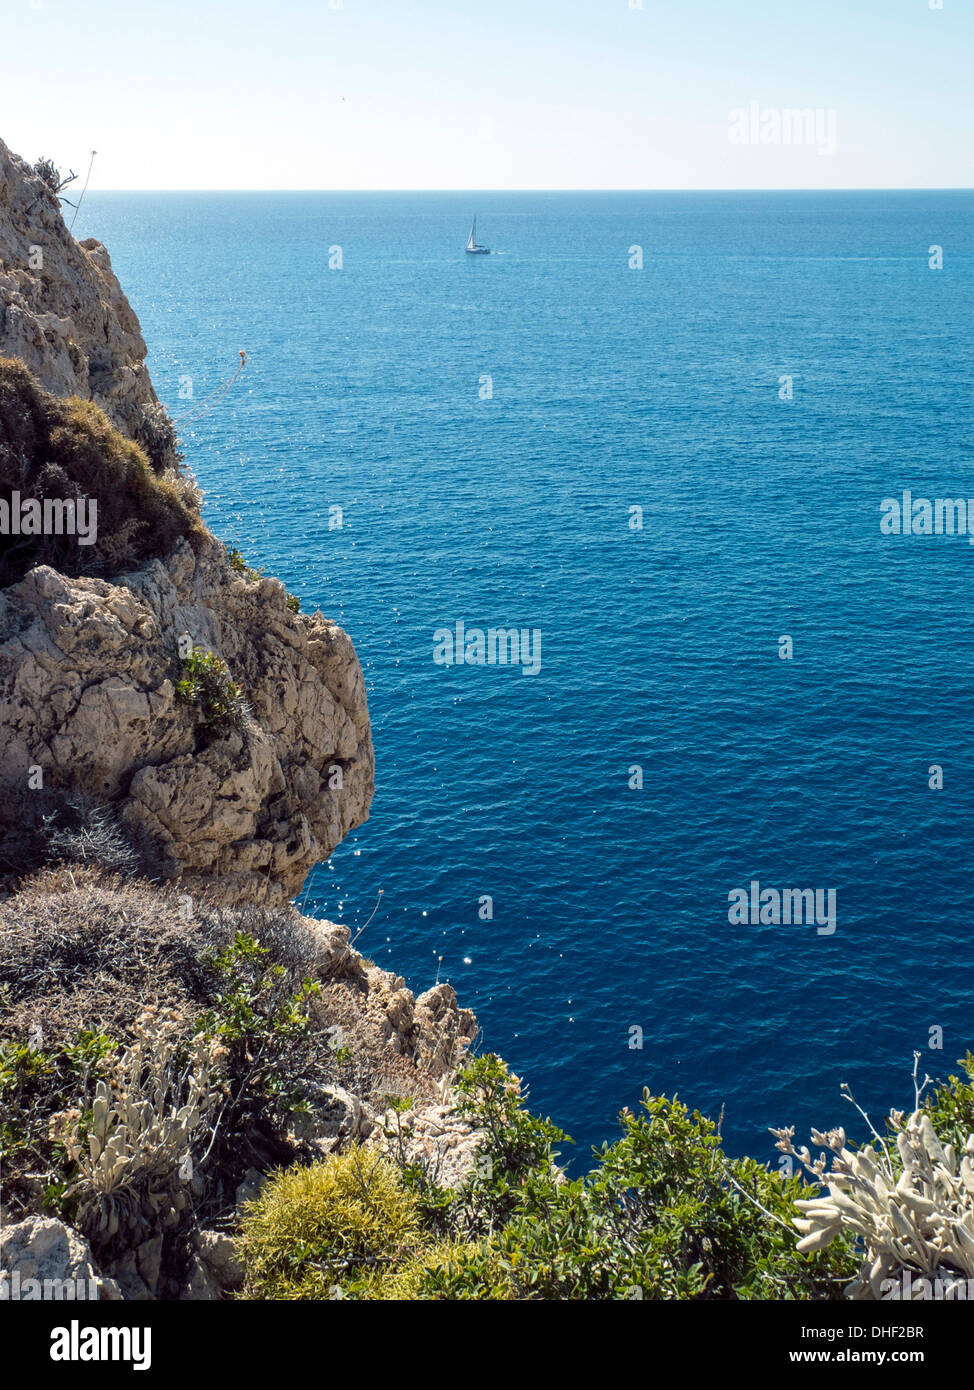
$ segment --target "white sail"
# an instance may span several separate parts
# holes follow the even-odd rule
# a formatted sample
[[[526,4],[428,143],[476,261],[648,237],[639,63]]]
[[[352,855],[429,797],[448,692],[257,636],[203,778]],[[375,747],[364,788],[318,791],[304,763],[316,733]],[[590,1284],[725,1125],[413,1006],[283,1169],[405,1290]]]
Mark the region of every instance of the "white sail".
[[[466,248],[466,251],[471,254],[484,255],[490,254],[489,249],[478,244],[476,237],[476,217],[474,216]]]

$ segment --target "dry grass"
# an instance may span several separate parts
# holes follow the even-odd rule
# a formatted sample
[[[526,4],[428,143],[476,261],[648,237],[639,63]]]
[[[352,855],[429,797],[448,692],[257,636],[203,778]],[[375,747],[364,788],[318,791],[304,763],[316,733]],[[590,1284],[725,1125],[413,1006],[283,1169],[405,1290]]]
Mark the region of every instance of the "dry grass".
[[[281,989],[296,991],[307,978],[319,982],[321,988],[311,1004],[311,1029],[293,1064],[303,1077],[335,1081],[381,1108],[391,1096],[411,1096],[420,1104],[434,1099],[437,1079],[424,1064],[422,1040],[416,1029],[398,1044],[355,956],[336,968],[329,935],[289,906],[229,908],[196,901],[190,921],[181,918],[179,890],[163,890],[143,880],[127,880],[94,867],[67,865],[45,870],[24,882],[17,893],[0,903],[0,1032],[4,1038],[26,1041],[32,1027],[40,1025],[47,1045],[70,1043],[83,1028],[105,1033],[119,1042],[131,1041],[136,1021],[148,1006],[163,1010],[189,1033],[202,1011],[211,1007],[216,983],[211,964],[214,954],[230,945],[238,932],[254,938],[268,951],[267,963],[284,969]],[[334,1045],[339,1028],[342,1053]]]
[[[68,1042],[82,1029],[100,1030],[119,1040],[128,1039],[137,1016],[147,1004],[163,1005],[188,1017],[197,1010],[188,983],[200,950],[197,924],[180,920],[177,899],[143,882],[127,882],[97,869],[74,866],[46,870],[26,882],[15,896],[0,904],[0,991],[3,1035],[22,1038],[33,1024],[39,1024],[49,1042]]]
[[[286,970],[285,986],[296,990],[305,978],[318,978],[328,966],[322,937],[290,907],[268,909],[254,905],[231,909],[196,900],[190,920],[181,918],[179,890],[164,890],[144,880],[127,880],[96,867],[64,865],[42,871],[23,883],[16,894],[0,902],[0,1012],[4,1034],[16,1035],[40,1020],[47,1038],[66,1041],[80,1028],[96,1028],[121,1041],[131,1038],[133,1023],[146,1005],[163,1005],[184,1015],[188,1023],[212,1002],[211,956],[231,943],[238,931],[256,938],[269,952],[268,962]]]
[[[24,499],[97,500],[97,540],[83,546],[75,535],[0,535],[0,587],[14,583],[36,564],[49,564],[68,576],[87,574],[111,576],[151,558],[168,555],[181,537],[194,544],[206,533],[197,509],[191,504],[192,490],[177,480],[178,464],[157,473],[143,448],[117,431],[98,407],[75,396],[65,401],[42,390],[33,374],[15,358],[0,358],[0,496],[9,501],[15,490]]]

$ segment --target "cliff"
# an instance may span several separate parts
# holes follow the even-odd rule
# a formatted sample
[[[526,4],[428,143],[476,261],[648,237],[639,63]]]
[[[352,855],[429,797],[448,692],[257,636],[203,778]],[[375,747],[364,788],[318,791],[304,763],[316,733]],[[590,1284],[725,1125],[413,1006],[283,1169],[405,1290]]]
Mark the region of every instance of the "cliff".
[[[26,868],[30,868],[30,823],[55,811],[57,790],[83,794],[108,806],[133,834],[153,875],[229,902],[280,900],[297,893],[311,868],[367,817],[373,789],[373,755],[363,675],[349,636],[321,614],[301,615],[280,582],[230,567],[226,551],[199,520],[197,492],[176,461],[175,434],[151,387],[138,321],[97,242],[75,243],[47,184],[0,143],[0,354],[11,359],[0,365],[0,490],[5,498],[79,507],[96,502],[100,533],[93,543],[58,535],[0,537],[0,740],[4,748],[0,798],[16,810],[3,869],[16,874],[26,834]],[[247,713],[237,727],[216,727],[204,704],[179,698],[189,651],[212,653],[239,691]]]
[[[179,457],[175,431],[151,386],[139,324],[99,243],[71,238],[51,184],[0,144],[0,737],[0,1093],[5,1109],[0,1297],[13,1277],[92,1280],[106,1298],[219,1298],[236,1283],[228,1233],[273,1166],[318,1160],[351,1144],[388,1145],[383,1117],[390,1103],[413,1111],[397,1138],[399,1157],[416,1154],[454,1181],[469,1168],[477,1139],[446,1105],[452,1076],[477,1027],[445,983],[416,998],[402,979],[360,956],[342,925],[305,918],[289,904],[312,868],[369,815],[374,762],[363,674],[350,637],[320,612],[304,615],[280,582],[249,569],[208,531],[200,513],[201,493]],[[49,1217],[45,1194],[58,1189],[61,1220]]]
[[[0,140],[0,356],[16,357],[34,372],[42,386],[59,396],[75,396],[95,402],[118,428],[145,447],[155,466],[162,468],[174,461],[175,435],[154,390],[144,363],[147,351],[138,320],[113,272],[107,249],[94,239],[76,242],[63,221],[59,199],[47,182]]]

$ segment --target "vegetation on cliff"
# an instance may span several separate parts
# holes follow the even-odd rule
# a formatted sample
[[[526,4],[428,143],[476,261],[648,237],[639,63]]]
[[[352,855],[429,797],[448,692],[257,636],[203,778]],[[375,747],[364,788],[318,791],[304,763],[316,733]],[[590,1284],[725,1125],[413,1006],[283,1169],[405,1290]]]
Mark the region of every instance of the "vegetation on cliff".
[[[175,468],[157,472],[142,447],[116,430],[96,404],[74,397],[63,400],[44,391],[30,371],[15,358],[0,358],[0,498],[9,508],[14,497],[47,505],[62,526],[55,532],[24,531],[10,521],[0,537],[0,588],[14,583],[36,564],[48,564],[69,576],[88,574],[109,577],[151,558],[168,555],[181,537],[193,543],[204,533],[193,482]],[[96,502],[94,534],[81,544],[72,524],[69,531],[65,505],[89,507]]]
[[[0,904],[0,1150],[4,1176],[4,1220],[8,1225],[36,1215],[58,1216],[84,1236],[101,1267],[109,1270],[156,1240],[162,1244],[159,1296],[177,1297],[204,1227],[233,1213],[247,1175],[307,1165],[368,1132],[367,1117],[405,1094],[421,1104],[433,1098],[437,1076],[429,1060],[443,1039],[431,1036],[412,997],[397,1002],[398,1033],[387,1019],[390,978],[348,948],[348,930],[303,919],[292,907],[221,907],[77,862],[40,872]],[[448,1050],[451,1068],[465,1040],[457,1033]]]
[[[520,1084],[495,1056],[471,1060],[457,1079],[458,1104],[483,1135],[476,1165],[467,1181],[455,1191],[438,1189],[421,1166],[402,1164],[398,1181],[356,1153],[317,1166],[296,1179],[284,1171],[244,1214],[242,1245],[248,1274],[244,1297],[469,1300],[833,1300],[869,1289],[862,1278],[876,1257],[855,1221],[837,1222],[827,1241],[803,1249],[804,1214],[825,1179],[820,1171],[813,1185],[724,1153],[714,1123],[674,1099],[644,1093],[640,1114],[622,1111],[620,1139],[597,1152],[591,1173],[569,1181],[556,1165],[556,1145],[566,1138],[553,1124],[528,1112]],[[922,1126],[974,1148],[974,1056],[963,1060],[968,1080],[953,1077],[930,1095],[922,1113]],[[969,1265],[942,1246],[917,1264],[894,1256],[882,1272],[892,1276],[912,1267],[916,1277],[934,1270],[962,1283]],[[342,1231],[355,1228],[364,1209],[369,1215],[370,1246],[350,1255]],[[398,1225],[406,1193],[412,1194],[411,1218],[416,1228],[406,1254]],[[957,1195],[970,1224],[972,1186],[960,1184]],[[870,1160],[886,1141],[880,1134],[857,1153]]]
[[[234,1237],[242,1266],[236,1296],[259,1299],[480,1300],[817,1300],[876,1295],[875,1280],[908,1271],[959,1279],[967,1275],[974,1202],[974,1056],[965,1059],[966,1080],[954,1077],[930,1090],[908,1122],[893,1114],[887,1133],[852,1151],[840,1131],[823,1137],[820,1160],[781,1141],[800,1160],[794,1176],[725,1153],[717,1125],[676,1099],[644,1093],[639,1113],[621,1112],[619,1139],[596,1152],[590,1173],[572,1179],[558,1165],[567,1136],[551,1121],[531,1113],[521,1082],[490,1054],[457,1065],[465,1041],[441,1016],[422,1037],[397,985],[347,947],[347,930],[309,921],[288,908],[230,908],[200,903],[77,860],[79,844],[115,852],[119,835],[70,841],[76,861],[40,873],[0,904],[0,1099],[5,1221],[55,1214],[83,1235],[100,1267],[112,1277],[155,1247],[160,1271],[155,1296],[181,1296],[202,1240]],[[470,1140],[461,1174],[445,1180],[438,1150],[411,1142],[421,1112],[439,1100],[437,1128],[458,1116]],[[385,979],[378,1015],[358,1007]]]

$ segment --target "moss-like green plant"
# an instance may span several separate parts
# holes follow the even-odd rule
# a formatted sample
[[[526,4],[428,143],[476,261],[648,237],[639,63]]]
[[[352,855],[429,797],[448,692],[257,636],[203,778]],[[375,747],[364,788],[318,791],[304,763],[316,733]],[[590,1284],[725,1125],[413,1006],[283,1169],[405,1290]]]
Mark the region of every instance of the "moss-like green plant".
[[[479,1253],[476,1247],[468,1243],[448,1240],[443,1240],[421,1249],[415,1254],[364,1281],[365,1291],[363,1296],[380,1301],[421,1301],[434,1300],[442,1296],[436,1292],[435,1286],[438,1279],[442,1278],[444,1286],[448,1286],[450,1279],[463,1264]],[[498,1273],[496,1260],[493,1269],[495,1280]]]
[[[199,723],[218,732],[244,729],[247,723],[248,711],[241,687],[233,681],[226,663],[216,655],[196,645],[192,652],[182,659],[183,677],[175,685],[177,697],[187,702],[197,704],[200,709]]]
[[[294,1167],[278,1172],[257,1199],[245,1205],[239,1246],[246,1271],[243,1297],[253,1299],[302,1300],[338,1297],[367,1298],[380,1297],[384,1278],[396,1273],[409,1284],[404,1268],[422,1239],[415,1197],[406,1188],[398,1171],[388,1159],[359,1148],[355,1148],[308,1167]]]

